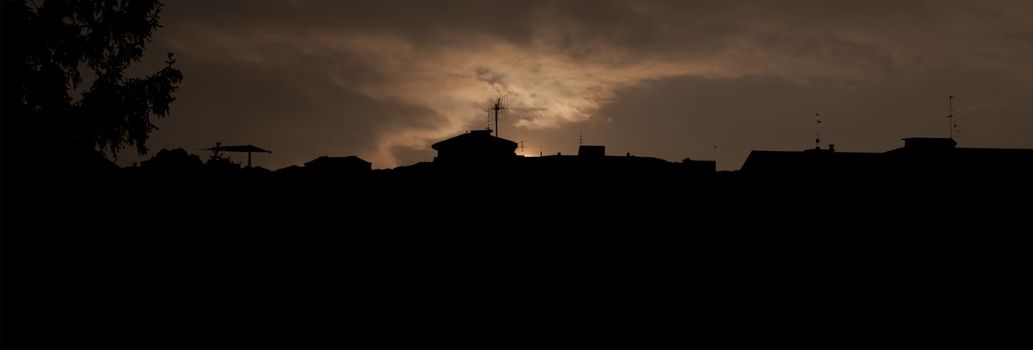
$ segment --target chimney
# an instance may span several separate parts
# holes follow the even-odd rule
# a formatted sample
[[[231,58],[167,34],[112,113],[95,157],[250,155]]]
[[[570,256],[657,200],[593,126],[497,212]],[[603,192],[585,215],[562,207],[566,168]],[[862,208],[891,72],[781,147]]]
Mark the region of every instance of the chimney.
[[[830,144],[828,145],[829,147],[829,151],[830,151],[834,152],[835,150],[834,144]]]

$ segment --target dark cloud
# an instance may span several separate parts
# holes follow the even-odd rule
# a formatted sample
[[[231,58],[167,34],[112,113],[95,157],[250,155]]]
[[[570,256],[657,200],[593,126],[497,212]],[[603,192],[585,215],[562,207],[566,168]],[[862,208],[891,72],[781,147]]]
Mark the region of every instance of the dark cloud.
[[[268,145],[276,151],[265,163],[273,168],[296,164],[324,154],[356,154],[374,161],[377,168],[430,159],[429,144],[468,128],[486,125],[485,98],[494,95],[508,96],[511,106],[502,133],[524,141],[529,153],[574,150],[578,132],[621,153],[653,154],[670,159],[711,157],[714,142],[725,168],[736,168],[751,148],[795,149],[809,146],[813,112],[827,113],[829,140],[838,137],[845,149],[880,150],[896,146],[898,137],[940,134],[945,95],[955,94],[967,125],[960,142],[969,146],[1032,147],[1029,99],[1033,93],[1033,23],[1033,3],[1026,1],[755,1],[229,1],[169,1],[162,15],[163,29],[157,32],[143,66],[159,65],[165,51],[175,51],[186,76],[171,118],[162,121],[151,147],[206,145],[218,140]]]

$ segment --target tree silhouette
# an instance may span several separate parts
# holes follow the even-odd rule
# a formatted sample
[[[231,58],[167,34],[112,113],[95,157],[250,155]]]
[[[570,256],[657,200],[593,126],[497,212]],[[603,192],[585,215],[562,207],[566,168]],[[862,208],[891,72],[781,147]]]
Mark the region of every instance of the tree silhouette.
[[[126,77],[126,71],[132,63],[140,60],[153,31],[160,27],[158,21],[162,3],[157,0],[30,0],[6,8],[5,20],[15,21],[21,37],[13,49],[18,58],[9,63],[15,66],[7,75],[19,82],[13,88],[19,96],[15,112],[30,132],[38,133],[37,140],[65,151],[109,151],[113,156],[126,146],[134,146],[141,155],[147,152],[146,141],[150,132],[157,129],[151,120],[152,114],[159,118],[168,116],[174,93],[183,76],[174,66],[173,53],[168,53],[167,66],[143,78]],[[87,87],[83,78],[93,79]]]

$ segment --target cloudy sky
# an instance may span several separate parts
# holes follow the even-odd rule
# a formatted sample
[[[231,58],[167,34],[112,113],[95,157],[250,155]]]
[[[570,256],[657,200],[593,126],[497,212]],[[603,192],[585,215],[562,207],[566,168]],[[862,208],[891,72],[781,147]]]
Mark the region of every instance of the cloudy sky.
[[[168,0],[145,59],[133,68],[140,74],[161,68],[165,52],[174,52],[185,76],[169,118],[161,120],[148,145],[152,151],[181,147],[206,156],[199,148],[215,144],[256,144],[275,153],[256,157],[257,164],[272,169],[301,164],[322,155],[357,155],[372,162],[376,169],[433,160],[431,143],[493,123],[486,108],[489,97],[503,96],[509,107],[500,122],[501,137],[523,142],[524,155],[575,153],[579,142],[605,145],[610,155],[636,154],[672,160],[717,158],[719,169],[738,169],[751,150],[797,150],[814,147],[815,113],[822,114],[822,141],[847,151],[885,151],[902,145],[902,136],[946,136],[946,96],[954,94],[960,145],[970,147],[1033,148],[1033,1],[906,1],[459,1],[444,1]],[[127,151],[117,158],[124,165],[142,158]]]

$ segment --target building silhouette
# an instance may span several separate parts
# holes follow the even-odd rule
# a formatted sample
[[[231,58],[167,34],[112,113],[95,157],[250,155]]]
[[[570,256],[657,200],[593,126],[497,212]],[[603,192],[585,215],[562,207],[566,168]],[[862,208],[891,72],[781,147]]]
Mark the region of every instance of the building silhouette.
[[[605,157],[605,146],[580,145],[578,151],[578,157],[589,157],[596,158]]]
[[[14,284],[20,302],[5,304],[18,321],[5,340],[19,346],[137,348],[167,341],[167,347],[426,347],[905,348],[1030,348],[1031,342],[1033,214],[1033,150],[962,148],[950,139],[905,138],[903,147],[885,152],[843,152],[832,147],[794,152],[753,151],[740,172],[715,172],[713,161],[685,159],[679,162],[628,154],[608,155],[604,146],[582,146],[576,155],[516,156],[516,143],[475,130],[435,144],[435,161],[377,170],[359,157],[322,157],[268,174],[255,167],[181,176],[161,169],[197,168],[197,160],[184,151],[169,151],[146,165],[88,179],[82,171],[26,180],[7,220],[30,228],[3,232],[11,253],[28,259]],[[206,331],[183,332],[182,324]]]
[[[305,169],[313,173],[331,175],[368,175],[371,171],[372,167],[372,163],[355,156],[338,157],[322,156],[304,164]]]
[[[897,177],[920,174],[935,173],[941,176],[990,176],[1026,173],[1033,159],[1033,150],[1019,149],[959,148],[956,141],[950,138],[934,138],[911,137],[903,139],[905,146],[882,153],[868,152],[838,152],[832,145],[827,149],[818,148],[799,151],[752,151],[740,170],[746,174],[761,176],[797,176],[812,175],[851,178],[867,176],[876,176],[883,178]]]
[[[564,180],[571,184],[591,183],[598,181],[639,181],[635,179],[654,177],[662,177],[666,178],[691,175],[712,174],[716,171],[714,161],[696,161],[688,160],[681,163],[672,163],[658,158],[627,155],[619,156],[608,156],[604,145],[580,145],[576,155],[564,155],[560,153],[535,157],[519,156],[514,153],[518,143],[491,135],[490,130],[474,130],[470,132],[436,143],[431,147],[439,152],[433,161],[437,167],[423,169],[429,171],[444,171],[456,176],[471,175],[470,171],[484,172],[489,171],[497,172],[494,177],[507,179],[520,178]],[[455,169],[462,169],[461,173],[455,173]]]
[[[463,163],[467,164],[476,163],[495,163],[513,160],[516,156],[515,151],[518,145],[512,141],[491,135],[491,130],[485,130],[473,130],[461,135],[433,144],[432,148],[439,153],[434,159],[435,163],[450,164]]]

